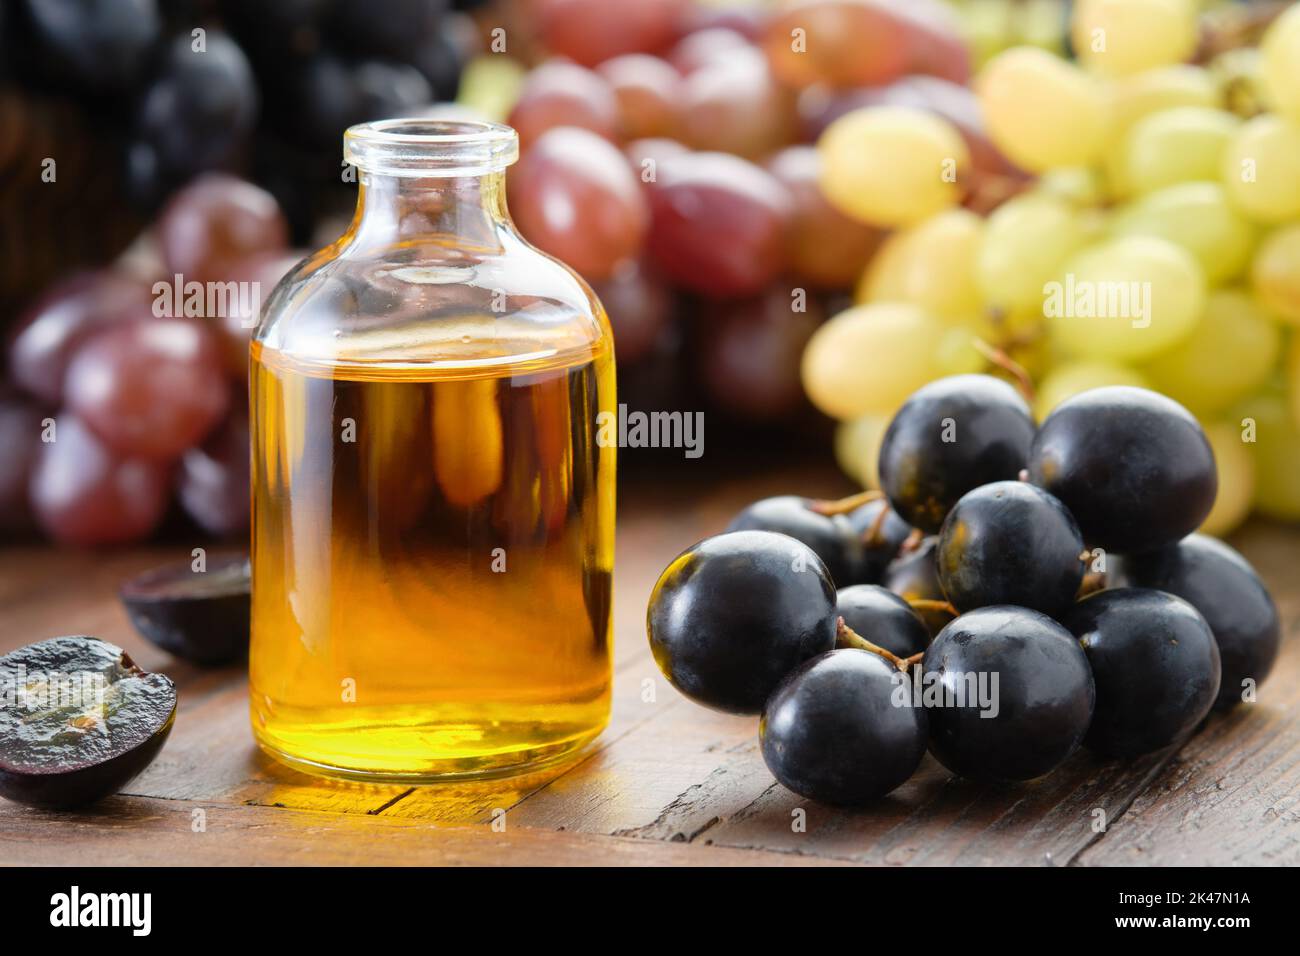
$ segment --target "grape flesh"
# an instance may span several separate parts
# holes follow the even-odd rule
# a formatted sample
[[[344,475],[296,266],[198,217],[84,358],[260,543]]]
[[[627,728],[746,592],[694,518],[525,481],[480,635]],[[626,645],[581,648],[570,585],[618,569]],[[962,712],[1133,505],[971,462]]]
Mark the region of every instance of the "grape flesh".
[[[1185,408],[1163,395],[1131,387],[1115,386],[1086,391],[1062,403],[1045,419],[1034,439],[1027,466],[1031,480],[1060,499],[1078,522],[1086,543],[1120,553],[1161,547],[1174,542],[1196,529],[1210,512],[1218,488],[1213,453],[1200,425]]]
[[[1143,588],[1120,588],[1100,591],[1080,600],[1063,622],[1085,650],[1096,686],[1096,709],[1084,744],[1091,750],[1105,757],[1132,758],[1167,746],[1191,732],[1209,712],[1218,697],[1221,677],[1220,655],[1213,634],[1204,617],[1188,602],[1170,594]]]

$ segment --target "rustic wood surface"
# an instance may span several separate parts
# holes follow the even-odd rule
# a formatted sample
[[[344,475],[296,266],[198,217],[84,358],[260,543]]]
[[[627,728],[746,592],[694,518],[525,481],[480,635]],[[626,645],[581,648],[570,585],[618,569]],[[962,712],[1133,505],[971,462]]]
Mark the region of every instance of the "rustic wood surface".
[[[750,499],[794,489],[828,497],[848,490],[830,472],[767,471],[751,480],[640,485],[622,493],[616,574],[615,702],[611,726],[573,763],[544,775],[498,782],[418,788],[342,784],[299,775],[262,756],[248,730],[245,680],[241,669],[201,670],[170,658],[134,635],[114,596],[117,582],[137,569],[189,556],[189,543],[112,553],[65,552],[38,546],[0,549],[0,652],[57,634],[89,633],[123,645],[147,669],[165,671],[179,683],[181,704],[174,733],[157,761],[123,793],[82,812],[56,814],[0,801],[0,864],[633,864],[774,865],[846,863],[945,865],[1300,864],[1300,529],[1256,522],[1233,539],[1270,583],[1284,616],[1282,657],[1255,704],[1213,717],[1191,742],[1128,764],[1102,762],[1082,753],[1041,783],[1016,787],[977,785],[954,778],[928,756],[915,778],[872,809],[845,813],[802,800],[774,782],[757,751],[756,719],[722,716],[692,705],[667,686],[652,662],[644,633],[645,600],[662,566],[689,543],[722,529],[731,513]]]

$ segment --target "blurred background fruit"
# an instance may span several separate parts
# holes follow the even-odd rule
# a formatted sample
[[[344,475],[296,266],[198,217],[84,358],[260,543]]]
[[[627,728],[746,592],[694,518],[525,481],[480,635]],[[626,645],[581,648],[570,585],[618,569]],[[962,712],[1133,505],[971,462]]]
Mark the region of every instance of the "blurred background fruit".
[[[1036,418],[1078,391],[1106,384],[1148,385],[1174,397],[1202,418],[1217,454],[1222,493],[1205,529],[1225,535],[1254,509],[1286,521],[1300,518],[1300,6],[1268,0],[520,0],[287,0],[269,5],[248,0],[21,0],[6,7],[0,28],[1,314],[6,352],[1,379],[0,529],[93,546],[164,534],[242,535],[247,524],[246,353],[258,306],[300,258],[340,234],[355,202],[355,176],[339,162],[340,135],[349,124],[404,114],[470,116],[515,124],[524,150],[508,174],[509,207],[528,239],[576,268],[601,296],[615,333],[621,400],[638,409],[716,411],[709,456],[743,465],[796,455],[837,461],[851,479],[872,488],[882,428],[907,394],[943,374],[989,370],[1032,390]],[[248,283],[261,293],[217,311],[185,304],[187,283]],[[626,479],[680,462],[680,454],[627,449],[620,472]]]

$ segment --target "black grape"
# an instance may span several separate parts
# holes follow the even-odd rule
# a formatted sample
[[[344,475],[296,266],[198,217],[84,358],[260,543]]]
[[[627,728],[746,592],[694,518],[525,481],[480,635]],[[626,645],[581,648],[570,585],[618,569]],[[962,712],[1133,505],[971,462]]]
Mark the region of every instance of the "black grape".
[[[1278,609],[1259,575],[1238,552],[1217,539],[1194,533],[1177,544],[1155,551],[1123,557],[1118,576],[1125,585],[1161,590],[1182,598],[1197,608],[1212,630],[1220,654],[1222,677],[1216,708],[1225,710],[1240,702],[1247,687],[1257,687],[1270,674],[1280,649],[1281,631]]]
[[[960,611],[1004,603],[1026,607],[1055,616],[1073,604],[1086,567],[1081,559],[1084,544],[1076,522],[1058,499],[1041,489],[1021,481],[1002,481],[976,488],[962,497],[949,513],[940,533],[937,554],[938,575],[945,596]]]
[[[1085,391],[1063,402],[1045,419],[1033,444],[1028,467],[1031,480],[1059,498],[1075,517],[1088,544],[1119,552],[1151,550],[1174,543],[1200,526],[1213,505],[1218,486],[1214,456],[1205,435],[1195,418],[1177,402],[1149,390],[1125,386],[1115,386]]]
[[[1085,649],[1096,685],[1096,712],[1086,740],[1088,748],[1103,756],[1129,758],[1160,749],[1191,733],[1213,706],[1219,691],[1221,675],[1220,655],[1209,625],[1191,604],[1170,594],[1143,588],[1122,588],[1098,592],[1079,601],[1063,621]]]
[[[928,533],[938,532],[949,509],[969,490],[994,481],[1016,478],[1025,465],[1034,435],[1034,423],[1025,400],[1007,383],[988,375],[961,375],[940,379],[921,388],[907,399],[893,418],[882,440],[878,466],[881,485],[891,504],[902,519]]]

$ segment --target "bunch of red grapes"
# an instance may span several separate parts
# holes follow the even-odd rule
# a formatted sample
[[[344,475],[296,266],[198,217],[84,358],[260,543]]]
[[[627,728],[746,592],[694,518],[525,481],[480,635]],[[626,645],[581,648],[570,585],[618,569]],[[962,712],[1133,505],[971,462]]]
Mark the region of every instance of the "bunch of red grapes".
[[[532,6],[542,41],[553,56],[528,73],[507,122],[519,130],[524,154],[510,175],[510,204],[515,219],[528,239],[577,269],[594,285],[612,319],[622,377],[691,378],[713,406],[744,422],[804,422],[807,407],[799,377],[800,354],[812,333],[857,281],[883,233],[834,209],[818,187],[819,161],[813,142],[834,118],[868,104],[892,104],[929,109],[954,124],[966,139],[975,166],[968,204],[995,204],[1024,179],[986,137],[969,80],[970,53],[948,6],[923,0],[858,3],[823,0],[797,4],[721,8],[674,0],[613,4],[590,0],[540,0]],[[682,396],[636,394],[628,401],[682,400]]]
[[[58,542],[83,545],[116,544],[149,536],[167,517],[173,503],[205,532],[223,537],[247,528],[249,456],[247,393],[247,352],[257,298],[264,298],[302,253],[287,250],[288,226],[274,197],[258,187],[225,174],[209,172],[173,196],[151,231],[157,255],[139,256],[141,264],[78,274],[49,289],[19,322],[8,352],[8,385],[0,395],[0,531],[25,531],[35,525]],[[246,283],[247,297],[231,297],[220,318],[210,316],[204,298],[175,294],[175,276],[187,283]]]

